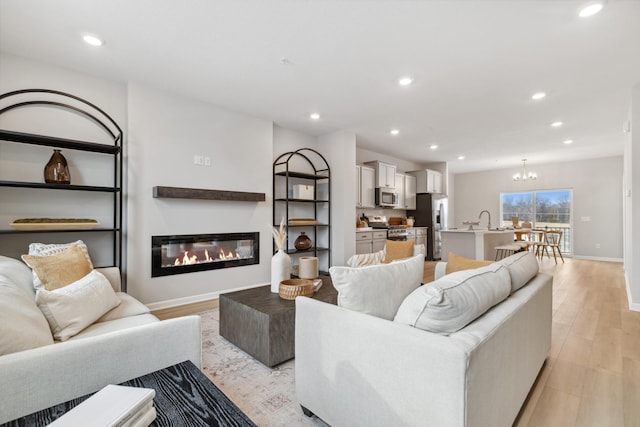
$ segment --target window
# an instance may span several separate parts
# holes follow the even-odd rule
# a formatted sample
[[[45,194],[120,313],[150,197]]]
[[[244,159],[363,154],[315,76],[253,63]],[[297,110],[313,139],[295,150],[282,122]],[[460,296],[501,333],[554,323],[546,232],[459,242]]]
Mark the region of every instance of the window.
[[[571,216],[572,190],[546,190],[541,191],[510,193],[501,193],[501,226],[505,227],[512,226],[512,217],[518,217],[520,223],[526,221],[531,222],[533,228],[539,228],[563,231],[561,249],[563,253],[570,254],[572,250]]]

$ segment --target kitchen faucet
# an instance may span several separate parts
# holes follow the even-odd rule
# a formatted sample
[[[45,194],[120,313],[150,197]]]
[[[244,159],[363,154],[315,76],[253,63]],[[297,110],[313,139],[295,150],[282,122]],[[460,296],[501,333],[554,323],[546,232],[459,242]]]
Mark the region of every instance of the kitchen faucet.
[[[492,229],[491,228],[491,216],[489,211],[487,210],[482,210],[479,215],[478,218],[479,219],[481,219],[482,214],[486,212],[488,215],[488,230]]]

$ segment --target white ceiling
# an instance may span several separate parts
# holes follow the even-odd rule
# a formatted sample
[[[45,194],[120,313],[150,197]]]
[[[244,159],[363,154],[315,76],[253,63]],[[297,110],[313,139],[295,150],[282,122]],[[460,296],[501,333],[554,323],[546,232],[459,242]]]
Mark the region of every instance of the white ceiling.
[[[520,159],[526,157],[528,165],[623,154],[623,124],[629,115],[631,87],[640,82],[640,1],[609,0],[602,12],[588,19],[576,16],[584,1],[556,0],[459,0],[437,1],[368,0],[230,1],[202,0],[1,0],[0,5],[0,50],[115,80],[141,82],[261,118],[315,136],[343,129],[355,131],[359,147],[418,162],[447,161],[453,173],[520,166]],[[103,38],[106,45],[95,49],[83,43],[80,36],[87,31]],[[415,78],[415,83],[402,89],[396,80],[407,73]],[[546,91],[546,99],[535,102],[529,98],[535,91]],[[313,110],[323,115],[319,121],[311,121],[308,116]],[[562,120],[565,126],[552,130],[550,122]],[[399,136],[390,136],[390,128],[400,128]],[[434,152],[427,147],[434,142],[440,146]],[[561,144],[568,137],[576,141],[571,145]]]

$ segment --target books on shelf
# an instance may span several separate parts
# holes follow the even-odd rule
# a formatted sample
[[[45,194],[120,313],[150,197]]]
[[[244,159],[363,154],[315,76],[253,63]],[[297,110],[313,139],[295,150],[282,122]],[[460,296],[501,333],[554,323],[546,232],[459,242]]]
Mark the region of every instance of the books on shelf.
[[[152,401],[155,396],[155,390],[146,388],[112,385],[108,385],[49,425],[55,427],[93,426],[98,427],[146,427],[156,419],[156,411]]]

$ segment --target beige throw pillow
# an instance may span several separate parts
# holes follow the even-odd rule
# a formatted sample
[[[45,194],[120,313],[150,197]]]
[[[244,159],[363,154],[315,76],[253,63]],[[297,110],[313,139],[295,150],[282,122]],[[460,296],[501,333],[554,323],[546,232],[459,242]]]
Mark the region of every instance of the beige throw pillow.
[[[93,265],[86,244],[81,240],[76,240],[78,241],[68,243],[58,244],[30,243],[29,248],[28,255],[43,256],[49,256],[59,254],[70,247],[75,245],[80,248],[90,264],[91,269],[93,269]],[[32,286],[35,290],[40,289],[45,289],[44,285],[35,272],[32,272],[33,278]]]
[[[38,290],[36,296],[36,303],[46,318],[55,339],[60,341],[64,341],[75,335],[93,323],[110,310],[120,304],[120,300],[106,278],[100,273],[94,270],[74,283],[51,291],[45,290]]]
[[[92,267],[82,251],[77,245],[73,245],[59,254],[47,256],[22,255],[22,260],[31,267],[39,279],[43,283],[45,290],[54,290],[68,285],[87,275],[92,271]]]
[[[386,253],[384,263],[389,263],[395,260],[407,258],[414,256],[413,248],[414,249],[415,240],[398,241],[388,240],[386,242],[385,251]]]
[[[483,267],[492,264],[492,261],[484,261],[471,259],[460,256],[452,252],[448,253],[448,258],[445,270],[445,274],[449,274],[454,272],[459,271]]]

